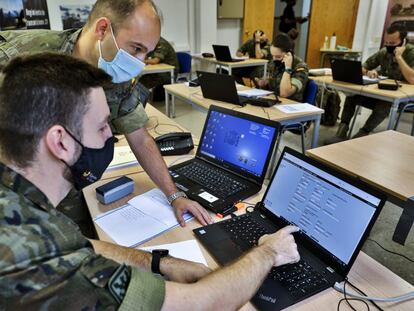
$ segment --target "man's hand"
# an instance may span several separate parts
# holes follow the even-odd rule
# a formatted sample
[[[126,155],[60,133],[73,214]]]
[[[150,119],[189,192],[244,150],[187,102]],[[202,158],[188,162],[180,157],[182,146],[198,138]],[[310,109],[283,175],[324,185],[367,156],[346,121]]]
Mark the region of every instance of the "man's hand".
[[[406,48],[406,39],[404,39],[402,46],[398,47],[395,48],[394,54],[396,59],[402,58],[402,54],[403,54]]]
[[[174,200],[172,204],[176,218],[180,224],[180,226],[185,227],[185,221],[183,217],[183,213],[190,212],[203,226],[214,223],[209,213],[198,203],[194,201],[190,200],[186,198],[179,198]]]
[[[194,262],[168,256],[161,259],[160,264],[160,271],[165,275],[172,281],[182,283],[192,283],[196,282],[211,272],[212,270],[206,266],[202,264]]]
[[[259,31],[256,31],[254,35],[255,39],[255,42],[259,42],[261,38],[261,35]]]
[[[367,71],[367,76],[372,79],[374,79],[378,78],[378,72],[375,70],[369,70],[371,71]]]
[[[288,69],[292,69],[293,60],[293,56],[291,52],[287,52],[289,53],[286,53],[282,60],[285,65],[285,68]]]
[[[265,88],[268,84],[268,80],[266,79],[260,79],[256,77],[254,79],[254,84],[259,88]]]
[[[292,226],[288,226],[270,235],[265,235],[260,238],[258,244],[265,246],[271,249],[274,254],[274,266],[280,266],[286,264],[298,262],[300,258],[294,238],[292,233],[297,232],[299,228]]]

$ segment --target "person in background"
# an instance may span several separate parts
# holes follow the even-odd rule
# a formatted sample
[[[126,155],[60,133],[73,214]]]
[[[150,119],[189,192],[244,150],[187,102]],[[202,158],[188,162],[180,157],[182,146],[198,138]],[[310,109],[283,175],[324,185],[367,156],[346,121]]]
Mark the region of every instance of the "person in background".
[[[148,53],[145,60],[145,64],[150,65],[155,65],[161,63],[171,65],[175,67],[174,71],[176,75],[179,71],[179,64],[176,53],[172,45],[166,40],[161,36],[160,39],[156,46],[154,50]],[[171,84],[171,77],[169,73],[158,73],[154,74],[148,74],[140,77],[139,82],[149,89],[152,89],[153,95],[153,100],[158,101],[163,100],[165,95],[163,85],[167,84]]]
[[[384,47],[368,58],[362,67],[363,74],[371,78],[376,78],[380,75],[386,76],[390,79],[404,81],[414,85],[414,46],[406,43],[407,32],[404,26],[399,24],[394,24],[387,29],[384,38]],[[352,138],[356,138],[368,135],[387,117],[390,111],[391,103],[376,99],[359,95],[353,96],[347,96],[344,105],[339,126],[336,135],[326,140],[324,144],[331,144],[346,140],[348,136],[349,126],[356,109],[356,105],[360,105],[373,111],[366,121],[364,125]]]
[[[272,267],[297,262],[300,258],[292,233],[298,231],[298,227],[288,226],[271,235],[265,235],[260,238],[258,245],[232,264],[213,272],[204,265],[174,258],[163,250],[155,250],[150,253],[97,240],[88,240],[73,221],[55,208],[74,185],[86,186],[98,180],[113,158],[113,136],[109,125],[110,113],[103,87],[111,82],[111,77],[92,65],[67,55],[48,53],[40,53],[33,55],[16,57],[4,67],[0,92],[0,244],[0,310],[60,310],[149,310],[237,310],[252,297],[266,277]],[[165,275],[167,281],[157,274]]]
[[[301,23],[300,24],[304,23],[308,21],[309,17],[297,17],[295,16],[294,7],[296,4],[296,0],[283,0],[281,1],[286,2],[286,6],[281,17],[280,18],[281,22],[280,20],[279,30],[283,33],[284,33],[288,34],[291,39],[294,40],[297,38],[299,33],[297,29],[297,23]]]
[[[272,56],[272,60],[269,66],[268,77],[265,79],[260,79],[256,78],[255,82],[258,87],[268,89],[274,91],[276,95],[302,102],[304,93],[308,80],[308,66],[298,57],[293,54],[294,44],[287,34],[280,34],[275,37],[272,43],[270,50]]]

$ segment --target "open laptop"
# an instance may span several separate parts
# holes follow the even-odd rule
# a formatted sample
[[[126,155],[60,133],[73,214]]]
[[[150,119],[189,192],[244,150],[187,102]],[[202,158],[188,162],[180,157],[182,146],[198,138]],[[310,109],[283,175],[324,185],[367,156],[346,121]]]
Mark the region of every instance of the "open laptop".
[[[324,165],[289,148],[285,148],[279,160],[278,165],[261,202],[257,204],[254,212],[246,214],[194,230],[196,236],[216,260],[222,265],[233,261],[256,244],[260,236],[266,233],[272,233],[285,226],[293,223],[301,229],[294,235],[302,259],[299,263],[273,268],[252,300],[259,310],[278,310],[283,309],[334,285],[334,283],[343,281],[351,268],[377,217],[385,201],[385,196],[376,192],[358,180],[348,177],[329,168]]]
[[[226,62],[240,62],[245,60],[245,58],[232,58],[230,50],[228,46],[226,45],[212,45],[214,52],[216,60]]]
[[[195,158],[173,166],[168,169],[177,187],[186,193],[189,198],[198,202],[203,206],[217,213],[222,212],[232,206],[237,202],[246,198],[260,191],[274,147],[275,141],[278,134],[279,123],[269,120],[212,105],[209,110]]]
[[[200,84],[202,93],[204,98],[226,102],[242,106],[244,106],[247,104],[264,107],[270,107],[280,102],[278,98],[274,99],[255,97],[257,98],[239,96],[237,92],[235,77],[229,75],[212,73],[209,72],[197,71],[198,81]]]
[[[386,77],[380,77],[376,79],[369,78],[363,75],[362,70],[362,63],[359,61],[335,58],[330,59],[331,64],[333,80],[341,81],[346,82],[362,85],[376,84],[381,80],[386,79]]]

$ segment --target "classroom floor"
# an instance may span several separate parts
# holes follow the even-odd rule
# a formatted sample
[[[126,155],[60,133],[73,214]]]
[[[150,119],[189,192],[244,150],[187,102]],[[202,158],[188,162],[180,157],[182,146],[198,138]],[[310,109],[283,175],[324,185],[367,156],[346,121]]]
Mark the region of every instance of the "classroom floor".
[[[414,260],[414,228],[411,231],[404,247],[392,241],[392,235],[398,220],[402,212],[401,208],[387,201],[377,221],[372,230],[369,238],[377,242],[387,249],[404,255]],[[387,252],[380,248],[375,242],[368,240],[363,247],[363,251],[388,268],[412,284],[414,284],[414,263],[407,260],[401,257]],[[175,121],[189,130],[196,136],[200,137],[206,114],[183,102],[176,100],[176,116]],[[285,145],[300,151],[300,136],[288,132],[284,134],[280,149],[281,151]],[[398,131],[408,134],[410,134],[413,115],[410,113],[405,113],[401,119]],[[331,127],[321,126],[319,136],[319,146],[327,138],[335,134],[337,127]],[[370,114],[370,110],[363,108],[357,119],[353,133],[356,133]],[[152,104],[161,112],[165,113],[165,106],[164,102],[156,102]],[[307,148],[310,147],[312,129],[308,129],[306,140]],[[378,132],[386,130],[388,118],[375,130]]]

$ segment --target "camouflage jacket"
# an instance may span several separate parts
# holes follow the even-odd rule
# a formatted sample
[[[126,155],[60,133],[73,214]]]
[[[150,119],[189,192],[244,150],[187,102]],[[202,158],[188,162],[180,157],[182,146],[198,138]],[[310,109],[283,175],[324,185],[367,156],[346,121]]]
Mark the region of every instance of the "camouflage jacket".
[[[178,72],[179,70],[179,65],[177,56],[175,51],[171,44],[166,40],[162,37],[160,37],[160,39],[156,46],[156,48],[151,52],[147,54],[147,58],[159,58],[161,63],[163,63],[171,65],[175,67],[175,71]]]
[[[291,75],[291,84],[296,87],[296,92],[288,98],[297,101],[302,102],[304,93],[308,80],[308,68],[307,64],[302,61],[299,57],[294,56],[292,67],[293,71]],[[276,95],[280,96],[280,83],[285,70],[284,66],[276,67],[274,62],[271,60],[269,67],[269,73],[268,71],[269,79],[269,88],[274,91]]]
[[[82,29],[72,29],[64,31],[38,30],[8,31],[0,31],[0,67],[3,67],[10,59],[23,53],[58,52],[72,55],[75,45],[81,33]],[[140,103],[139,99],[142,92],[134,80],[123,83],[116,84],[104,89],[107,99],[111,114],[110,120],[112,131],[117,134],[128,134],[140,128],[144,127],[148,119],[142,104]]]
[[[78,227],[67,217],[55,209],[44,194],[26,179],[4,165],[0,163],[0,310],[115,310],[119,308],[126,310],[160,310],[165,294],[165,285],[162,280],[149,273],[117,263],[94,253],[90,242],[81,233]]]
[[[385,47],[376,53],[369,57],[362,66],[368,70],[372,70],[380,67],[379,73],[392,79],[404,81],[405,79],[393,54],[388,53]],[[408,65],[410,67],[414,69],[414,45],[407,44],[404,52],[402,55],[403,58]]]
[[[255,58],[256,53],[255,48],[255,40],[253,39],[251,39],[247,41],[237,50],[244,54],[248,53],[249,57],[251,58]],[[268,44],[264,44],[266,45],[261,45],[261,50],[264,56],[263,58],[265,59],[269,59],[271,58],[270,49],[270,45]]]

